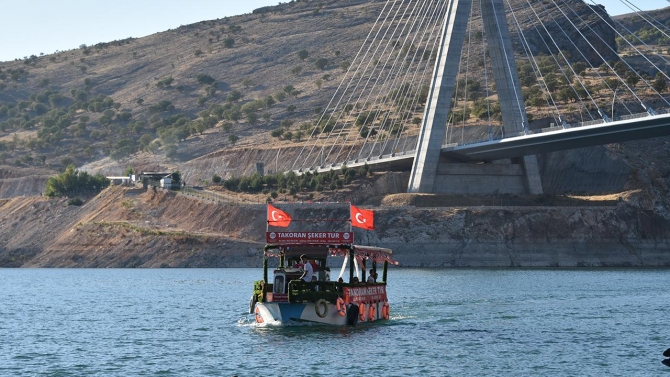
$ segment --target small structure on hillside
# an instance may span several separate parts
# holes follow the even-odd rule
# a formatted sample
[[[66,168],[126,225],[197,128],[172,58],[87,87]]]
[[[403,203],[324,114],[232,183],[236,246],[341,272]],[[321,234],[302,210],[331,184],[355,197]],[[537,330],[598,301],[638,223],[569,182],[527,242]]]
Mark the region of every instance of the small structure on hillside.
[[[172,178],[170,177],[165,177],[160,180],[160,187],[163,188],[168,188],[168,189],[172,188]]]
[[[111,185],[131,185],[132,181],[130,176],[109,176],[107,177],[106,177],[110,182]]]
[[[149,186],[155,186],[165,188],[172,188],[173,181],[172,178],[172,173],[168,172],[142,172],[139,177],[145,188]]]

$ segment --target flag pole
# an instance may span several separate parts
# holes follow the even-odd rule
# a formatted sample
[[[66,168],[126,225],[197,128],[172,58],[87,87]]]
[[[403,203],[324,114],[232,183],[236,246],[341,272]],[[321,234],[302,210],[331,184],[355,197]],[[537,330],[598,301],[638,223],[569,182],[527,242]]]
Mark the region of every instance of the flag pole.
[[[269,232],[269,204],[266,204],[266,233]]]

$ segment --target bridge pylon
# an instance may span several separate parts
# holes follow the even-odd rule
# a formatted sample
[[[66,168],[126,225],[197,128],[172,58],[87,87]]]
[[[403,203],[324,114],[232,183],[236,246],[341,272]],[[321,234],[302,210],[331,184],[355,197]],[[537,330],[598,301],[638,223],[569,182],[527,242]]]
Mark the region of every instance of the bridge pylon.
[[[448,0],[448,7],[442,29],[441,42],[429,92],[408,187],[409,193],[439,193],[484,194],[502,193],[517,194],[543,194],[537,158],[533,155],[514,160],[483,164],[449,163],[440,159],[441,149],[446,136],[446,127],[464,42],[473,0]],[[482,0],[482,18],[503,120],[503,136],[527,131],[528,123],[508,25],[502,0]]]

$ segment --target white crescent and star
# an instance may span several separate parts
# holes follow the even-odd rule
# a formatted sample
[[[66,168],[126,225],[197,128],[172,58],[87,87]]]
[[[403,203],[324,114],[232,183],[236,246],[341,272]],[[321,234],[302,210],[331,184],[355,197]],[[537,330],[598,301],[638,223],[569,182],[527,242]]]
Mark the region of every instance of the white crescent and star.
[[[362,218],[362,214],[361,213],[357,213],[355,216],[356,221],[361,224],[362,224],[366,223],[366,219],[360,219]]]
[[[275,211],[272,211],[271,213],[271,217],[273,221],[277,221],[282,219],[284,217],[280,215],[279,214],[278,219],[276,215],[279,212]]]

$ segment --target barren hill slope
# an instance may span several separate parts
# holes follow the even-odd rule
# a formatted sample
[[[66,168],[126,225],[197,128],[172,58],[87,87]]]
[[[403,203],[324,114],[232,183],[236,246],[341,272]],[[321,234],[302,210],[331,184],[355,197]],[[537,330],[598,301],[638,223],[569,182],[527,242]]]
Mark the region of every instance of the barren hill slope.
[[[391,195],[381,200],[375,208],[375,231],[355,230],[356,243],[380,245],[392,248],[397,259],[406,267],[471,266],[551,267],[600,266],[670,266],[670,219],[645,206],[641,193],[631,192],[613,205],[581,206],[562,205],[546,207],[505,205],[496,206],[444,207],[433,196]],[[265,205],[226,204],[204,201],[160,190],[111,187],[79,207],[69,206],[62,200],[48,200],[41,198],[0,200],[0,267],[260,267],[267,213]],[[281,208],[290,212],[295,220],[318,220],[321,222],[297,221],[295,230],[342,230],[342,223],[328,219],[348,219],[348,203],[280,203]]]
[[[330,1],[322,2],[303,2],[272,8],[268,12],[207,21],[137,39],[116,41],[17,62],[5,62],[0,65],[0,105],[26,103],[26,111],[32,116],[55,108],[72,109],[83,102],[86,106],[75,111],[57,132],[42,134],[19,133],[12,151],[2,159],[38,165],[38,155],[45,154],[47,166],[58,168],[64,158],[70,158],[79,166],[112,174],[127,165],[140,167],[160,165],[175,166],[182,162],[218,150],[232,148],[230,134],[240,138],[238,145],[253,145],[261,148],[270,141],[269,131],[278,127],[281,121],[291,118],[296,125],[313,117],[315,108],[324,106],[343,72],[338,65],[351,60],[379,11],[379,1]],[[253,125],[243,121],[233,122],[227,132],[208,124],[188,140],[160,138],[159,129],[165,126],[166,118],[182,117],[190,128],[193,120],[202,119],[199,113],[213,105],[224,104],[233,91],[242,97],[234,102],[241,104],[281,92],[289,84],[295,93],[263,111],[264,118]],[[126,159],[119,141],[127,140],[131,152],[137,148],[142,135],[149,135],[148,142],[160,140],[153,153],[141,153]],[[11,135],[22,129],[37,130],[41,124],[14,124],[15,115],[0,110],[0,122],[6,121],[0,134]],[[159,146],[174,143],[177,147],[168,159]],[[329,61],[323,71],[313,64],[321,57]],[[309,56],[302,61],[296,53],[301,50],[308,51]],[[108,100],[108,104],[92,105],[97,97]],[[118,163],[107,157],[115,153],[124,161]],[[26,147],[26,143],[33,138],[39,143]],[[111,122],[103,118],[110,109]],[[161,103],[170,103],[166,107],[156,110]],[[295,67],[300,67],[299,73],[291,73]],[[20,160],[28,154],[33,160]],[[127,121],[118,115],[126,112]],[[286,107],[295,107],[289,114]],[[315,83],[318,79],[321,83],[320,89]],[[162,84],[168,78],[169,84]]]
[[[258,263],[259,233],[251,230],[263,228],[264,218],[258,215],[257,221],[250,221],[248,214],[231,207],[223,207],[160,191],[109,188],[80,207],[68,206],[65,200],[48,200],[43,198],[11,199],[0,202],[0,228],[14,230],[0,232],[0,265],[4,267],[20,266],[27,267],[218,267],[250,266]],[[247,224],[246,228],[238,224]]]
[[[9,163],[14,170],[37,166],[56,171],[71,162],[87,171],[118,175],[129,165],[139,170],[179,169],[192,181],[209,179],[212,175],[245,174],[252,172],[256,161],[281,161],[286,164],[272,170],[285,169],[305,140],[285,140],[271,137],[269,132],[282,125],[296,133],[303,124],[314,123],[317,111],[325,107],[344,73],[342,68],[353,59],[386,2],[373,0],[327,0],[292,2],[262,9],[252,14],[200,22],[141,38],[107,42],[44,56],[33,56],[25,60],[0,63],[0,163]],[[240,106],[272,97],[273,103],[258,111],[254,123],[239,114],[223,114],[227,105]],[[587,8],[582,1],[572,0],[572,4],[579,12]],[[315,63],[321,58],[328,62],[320,69]],[[605,38],[612,43],[614,36],[611,32]],[[298,55],[305,50],[307,57]]]

